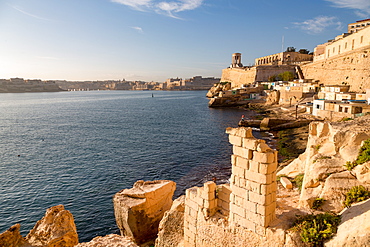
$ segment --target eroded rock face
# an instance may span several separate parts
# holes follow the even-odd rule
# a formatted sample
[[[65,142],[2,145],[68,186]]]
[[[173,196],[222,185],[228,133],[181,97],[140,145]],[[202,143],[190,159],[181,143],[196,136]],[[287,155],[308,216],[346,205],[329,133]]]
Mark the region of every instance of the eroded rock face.
[[[12,226],[8,229],[8,230],[0,234],[0,246],[3,247],[23,247],[30,246],[21,235],[20,232],[20,224],[16,224]]]
[[[155,238],[158,232],[159,223],[165,212],[171,208],[172,204],[172,199],[176,186],[175,182],[167,180],[158,180],[156,181],[139,181],[134,184],[133,188],[129,189],[125,189],[115,194],[113,198],[114,209],[117,226],[120,229],[121,235],[131,237],[139,244],[144,243]]]
[[[158,247],[172,247],[179,246],[183,242],[184,234],[184,223],[185,201],[185,196],[181,196],[174,201],[172,206],[170,210],[166,212],[164,216],[159,225],[159,231],[155,246]]]
[[[353,205],[349,208],[345,210],[341,215],[341,222],[338,228],[337,233],[334,238],[325,244],[325,246],[330,247],[341,247],[348,246],[355,247],[370,246],[370,198],[369,200]]]
[[[344,197],[344,193],[353,186],[361,184],[366,185],[370,185],[370,166],[366,164],[359,166],[353,172],[348,172],[344,166],[347,161],[354,161],[357,157],[363,141],[370,138],[370,131],[369,127],[370,121],[370,116],[366,116],[352,121],[336,123],[322,122],[314,122],[310,124],[308,141],[306,151],[290,164],[281,170],[278,175],[284,174],[293,177],[300,173],[304,173],[304,177],[300,201],[300,206],[309,208],[316,198],[323,198],[326,200],[323,206],[323,210],[329,210],[336,213],[340,212],[343,208],[342,201]]]
[[[138,247],[130,238],[121,236],[115,234],[111,234],[103,237],[100,236],[95,238],[89,242],[84,243],[80,243],[74,247]]]
[[[59,205],[47,209],[45,214],[43,218],[37,222],[33,229],[29,233],[26,237],[26,239],[32,246],[63,247],[70,247],[75,246],[78,242],[78,237],[74,220],[73,215],[67,210],[65,210],[63,205]]]

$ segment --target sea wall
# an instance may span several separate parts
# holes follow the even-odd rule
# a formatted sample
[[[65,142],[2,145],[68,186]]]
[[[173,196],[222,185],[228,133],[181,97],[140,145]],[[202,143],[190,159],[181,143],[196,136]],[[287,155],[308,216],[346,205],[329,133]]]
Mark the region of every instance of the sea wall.
[[[335,84],[346,84],[351,86],[349,91],[360,92],[364,92],[366,88],[370,88],[370,69],[369,71],[370,63],[370,45],[347,52],[344,54],[336,55],[324,60],[320,60],[312,63],[306,64],[301,66],[304,76],[304,78],[309,79],[319,80],[319,82],[326,85]]]

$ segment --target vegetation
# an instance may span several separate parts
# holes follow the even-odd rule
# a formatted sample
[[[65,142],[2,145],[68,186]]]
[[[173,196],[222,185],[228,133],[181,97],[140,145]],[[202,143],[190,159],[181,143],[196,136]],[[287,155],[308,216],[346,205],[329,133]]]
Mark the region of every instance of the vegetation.
[[[325,200],[322,198],[316,198],[313,203],[312,208],[313,209],[317,210],[318,209],[322,206]]]
[[[345,196],[345,200],[343,203],[346,207],[350,207],[351,205],[352,204],[356,202],[360,202],[370,198],[370,193],[366,188],[361,185],[359,186],[355,186],[350,189],[351,190],[347,192]]]
[[[352,162],[348,161],[346,163],[344,166],[350,171],[355,167],[358,165],[362,164],[370,160],[370,139],[367,139],[362,146],[359,151],[359,154],[356,160]]]
[[[286,52],[295,52],[296,50],[296,48],[294,47],[287,47]]]
[[[293,73],[289,71],[285,71],[285,72],[278,74],[277,78],[283,81],[292,81],[294,79],[294,75]]]
[[[277,76],[275,75],[271,75],[273,76],[269,76],[268,81],[271,82],[277,81]]]
[[[347,117],[343,117],[345,118],[341,119],[341,122],[353,120],[354,119]]]
[[[300,174],[298,175],[294,178],[293,182],[295,185],[299,190],[300,191],[301,191],[304,177],[304,174]]]
[[[319,144],[312,147],[317,151],[321,148],[321,145]]]
[[[310,53],[308,49],[300,49],[298,52],[301,54],[309,54]]]
[[[223,82],[219,82],[219,84],[224,85],[229,84],[231,82],[224,81]]]
[[[299,231],[302,241],[309,244],[309,245],[314,247],[323,246],[324,241],[328,240],[333,237],[336,232],[337,232],[337,228],[340,222],[340,216],[332,215],[328,213],[323,213],[325,214],[311,215],[301,216],[297,216],[297,220],[294,223],[292,230]]]

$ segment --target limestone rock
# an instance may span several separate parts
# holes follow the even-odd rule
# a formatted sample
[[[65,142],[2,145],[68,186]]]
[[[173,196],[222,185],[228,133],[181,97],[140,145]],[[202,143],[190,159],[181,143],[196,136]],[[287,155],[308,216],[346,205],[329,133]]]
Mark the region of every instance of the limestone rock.
[[[45,214],[43,218],[37,222],[33,229],[29,233],[26,237],[27,241],[34,246],[61,247],[70,247],[75,246],[78,242],[78,237],[74,221],[73,216],[68,210],[65,210],[63,205],[59,205],[47,209]]]
[[[158,180],[156,181],[139,181],[134,184],[133,188],[129,189],[125,189],[115,194],[113,198],[114,209],[117,226],[120,229],[121,235],[132,237],[136,243],[140,244],[155,238],[158,232],[159,223],[165,212],[171,208],[172,203],[172,199],[176,186],[175,182],[167,180]]]
[[[178,246],[182,243],[184,236],[184,222],[185,200],[185,196],[181,196],[174,201],[172,206],[170,210],[166,212],[164,216],[159,225],[159,231],[155,246],[158,247],[173,247]]]
[[[300,173],[305,173],[300,200],[300,207],[309,207],[315,198],[322,197],[330,202],[326,205],[336,212],[341,210],[341,200],[343,196],[339,194],[348,189],[347,185],[354,184],[358,184],[356,178],[345,172],[337,177],[333,176],[328,182],[327,178],[334,174],[346,171],[345,165],[347,161],[354,161],[357,157],[358,153],[363,141],[370,138],[370,129],[368,128],[370,121],[370,116],[364,116],[350,122],[339,122],[335,123],[323,122],[312,122],[309,127],[309,134],[306,151],[277,174],[280,175],[284,174],[291,177]],[[370,183],[370,176],[368,172],[368,165],[357,167],[354,173],[361,183]],[[336,185],[335,181],[345,181],[342,189],[340,189],[340,182]],[[330,191],[336,191],[333,195]],[[337,192],[335,188],[339,188]]]
[[[130,238],[121,236],[115,234],[111,234],[103,237],[100,236],[96,237],[89,242],[84,243],[80,243],[74,247],[138,247]]]
[[[360,182],[348,171],[344,171],[344,172],[333,174],[329,176],[326,180],[324,187],[321,194],[319,196],[320,198],[324,198],[325,200],[324,204],[321,206],[322,210],[327,211],[331,211],[337,213],[339,213],[344,207],[342,203],[345,199],[345,194],[354,186],[360,185]]]
[[[3,247],[25,247],[30,246],[22,236],[21,237],[20,230],[20,224],[16,224],[12,226],[8,229],[8,230],[0,234],[0,246]]]
[[[341,215],[341,222],[338,228],[337,234],[330,241],[325,244],[325,246],[330,247],[341,247],[348,246],[355,247],[370,246],[370,198],[369,200],[353,205],[349,208],[344,210],[344,211]]]
[[[370,185],[370,162],[366,162],[366,163],[359,165],[356,166],[353,170],[354,173],[356,177],[361,183],[365,184]]]

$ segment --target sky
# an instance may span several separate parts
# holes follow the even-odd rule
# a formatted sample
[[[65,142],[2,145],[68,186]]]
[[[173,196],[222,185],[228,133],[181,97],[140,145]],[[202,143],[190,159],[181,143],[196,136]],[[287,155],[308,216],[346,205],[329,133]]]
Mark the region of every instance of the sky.
[[[313,51],[316,45],[321,44],[347,31],[347,24],[360,20],[370,18],[370,0],[0,0],[0,78],[6,79],[17,77],[28,79],[57,80],[135,80],[163,82],[169,78],[190,78],[194,76],[213,77],[221,77],[222,70],[231,64],[231,55],[236,52],[242,53],[242,64],[253,65],[255,58],[278,53],[289,47],[301,48]]]

